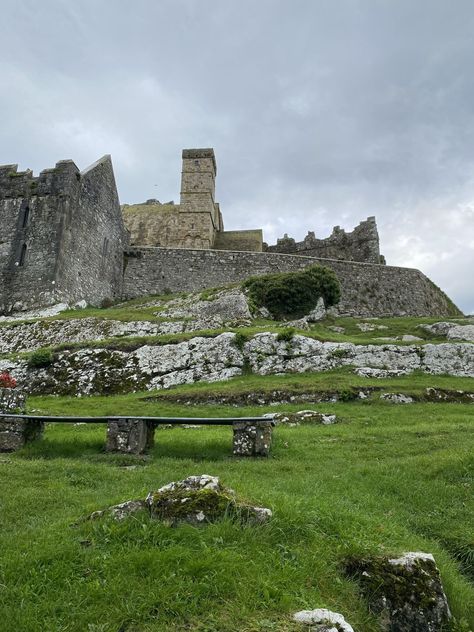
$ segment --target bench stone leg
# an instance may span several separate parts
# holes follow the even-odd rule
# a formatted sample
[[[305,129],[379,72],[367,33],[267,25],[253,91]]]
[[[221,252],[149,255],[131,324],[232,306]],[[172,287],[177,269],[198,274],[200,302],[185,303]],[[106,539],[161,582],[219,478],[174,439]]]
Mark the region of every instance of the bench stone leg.
[[[272,437],[273,423],[269,422],[250,423],[246,422],[233,422],[233,452],[234,456],[268,456],[270,452]]]
[[[128,419],[108,419],[106,450],[132,454],[142,454],[152,447],[154,443],[154,435],[155,425],[150,421],[130,418]]]
[[[0,452],[10,452],[15,451],[23,447],[24,445],[41,437],[44,429],[44,423],[39,421],[24,419],[12,416],[13,417],[2,418],[0,425]]]

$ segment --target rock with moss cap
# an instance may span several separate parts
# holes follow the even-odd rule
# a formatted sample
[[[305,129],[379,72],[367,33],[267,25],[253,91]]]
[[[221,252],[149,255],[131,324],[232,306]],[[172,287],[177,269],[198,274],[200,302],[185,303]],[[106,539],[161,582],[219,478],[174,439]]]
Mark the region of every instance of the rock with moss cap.
[[[234,491],[223,486],[218,477],[203,474],[198,476],[191,476],[183,480],[170,483],[148,494],[146,501],[151,517],[173,525],[185,522],[197,525],[212,523],[224,517],[246,522],[264,523],[273,515],[270,509],[255,507],[237,500]]]
[[[441,632],[447,630],[451,616],[447,600],[441,582],[439,571],[431,553],[411,552],[394,559],[384,558],[377,558],[349,561],[348,572],[360,582],[363,594],[367,597],[371,608],[379,617],[381,629],[386,632]]]
[[[203,475],[191,476],[181,481],[171,482],[155,491],[150,491],[145,500],[129,500],[92,513],[86,519],[95,519],[107,517],[120,521],[131,516],[136,516],[145,510],[152,519],[160,520],[172,526],[185,522],[195,525],[200,525],[214,522],[224,517],[229,517],[240,522],[250,522],[256,524],[266,523],[272,516],[271,510],[266,508],[253,506],[238,500],[233,490],[223,486],[218,477]]]

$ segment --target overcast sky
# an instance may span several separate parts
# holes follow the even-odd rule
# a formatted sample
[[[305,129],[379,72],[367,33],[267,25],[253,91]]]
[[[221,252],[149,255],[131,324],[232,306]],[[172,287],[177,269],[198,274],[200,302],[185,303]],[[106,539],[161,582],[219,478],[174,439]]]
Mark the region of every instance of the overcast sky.
[[[285,232],[301,240],[310,229],[325,238],[336,224],[350,231],[360,220],[375,214],[388,264],[418,267],[447,292],[464,311],[474,313],[474,1],[470,0],[132,0],[0,0],[0,164],[14,163],[37,172],[69,157],[82,169],[105,153],[112,154],[121,202],[132,203],[155,197],[162,201],[179,200],[182,147],[215,147],[218,166],[217,194],[227,229],[263,227],[265,241],[272,243]]]

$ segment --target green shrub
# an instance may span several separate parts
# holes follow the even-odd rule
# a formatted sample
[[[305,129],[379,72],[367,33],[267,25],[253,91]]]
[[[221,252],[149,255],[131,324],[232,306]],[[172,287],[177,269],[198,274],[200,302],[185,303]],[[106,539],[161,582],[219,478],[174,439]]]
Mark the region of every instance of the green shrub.
[[[318,299],[323,297],[326,307],[336,304],[340,298],[340,285],[337,277],[332,270],[318,265],[314,265],[300,272],[271,274],[250,278],[242,283],[242,287],[247,290],[251,302],[260,307],[266,307],[276,319],[288,317],[298,318],[307,314],[316,306]]]
[[[28,359],[27,363],[29,368],[41,368],[46,367],[52,364],[53,360],[53,354],[50,348],[41,348],[33,352]]]
[[[249,340],[249,336],[246,334],[242,332],[237,332],[234,337],[233,342],[234,346],[238,348],[241,351],[243,351],[245,343]]]
[[[333,349],[330,353],[331,356],[337,358],[343,358],[351,356],[351,352],[349,349],[339,348],[335,348],[337,349]]]
[[[277,334],[277,340],[279,341],[283,341],[290,342],[293,338],[295,334],[295,330],[293,327],[289,327],[282,330],[282,331]]]

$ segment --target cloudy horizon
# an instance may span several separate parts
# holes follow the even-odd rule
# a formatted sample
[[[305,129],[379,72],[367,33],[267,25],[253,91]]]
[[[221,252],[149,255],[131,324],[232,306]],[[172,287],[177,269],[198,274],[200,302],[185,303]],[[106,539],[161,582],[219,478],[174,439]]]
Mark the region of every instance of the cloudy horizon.
[[[122,204],[154,199],[179,201],[182,147],[214,147],[218,168],[216,196],[222,207],[226,229],[263,228],[265,241],[273,243],[286,232],[300,241],[309,230],[325,238],[337,224],[349,231],[368,216],[376,215],[382,251],[388,264],[420,268],[467,313],[474,313],[474,287],[468,271],[474,267],[474,37],[474,7],[470,0],[428,0],[388,2],[384,0],[218,0],[136,0],[133,5],[122,0],[42,0],[19,0],[2,5],[0,73],[1,106],[0,164],[18,163],[20,169],[32,168],[35,173],[69,157],[82,169],[104,154],[111,154]]]

